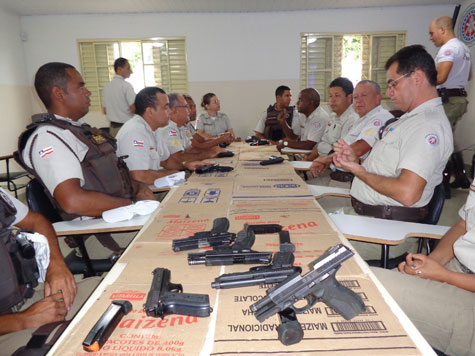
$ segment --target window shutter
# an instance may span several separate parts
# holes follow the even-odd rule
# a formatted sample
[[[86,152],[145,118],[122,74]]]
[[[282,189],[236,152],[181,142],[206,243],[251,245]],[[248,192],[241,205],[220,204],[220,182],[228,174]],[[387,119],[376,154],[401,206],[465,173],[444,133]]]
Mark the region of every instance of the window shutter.
[[[367,80],[371,78],[370,70],[371,66],[371,36],[367,35],[363,35],[362,38],[362,71],[362,80]]]
[[[188,93],[188,81],[186,57],[186,46],[184,37],[175,39],[145,40],[118,40],[110,41],[84,40],[78,41],[80,57],[81,72],[88,88],[91,92],[91,111],[101,111],[102,89],[115,75],[113,65],[116,58],[122,55],[122,47],[126,45],[135,44],[140,43],[138,50],[143,53],[137,53],[137,58],[141,58],[141,66],[143,60],[143,74],[144,86],[158,86],[169,92]]]

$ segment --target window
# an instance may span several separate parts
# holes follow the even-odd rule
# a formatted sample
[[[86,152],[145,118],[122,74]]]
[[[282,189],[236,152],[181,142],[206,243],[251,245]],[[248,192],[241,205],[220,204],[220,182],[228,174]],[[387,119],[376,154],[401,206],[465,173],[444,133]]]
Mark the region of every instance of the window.
[[[384,68],[385,63],[390,56],[405,45],[406,32],[396,33],[361,33],[345,34],[305,33],[301,34],[301,48],[300,85],[302,89],[312,87],[318,90],[324,102],[328,102],[328,88],[332,80],[340,76],[346,76],[355,84],[360,80],[368,79],[373,80],[380,85],[384,94],[386,90],[386,72]]]
[[[158,86],[168,92],[188,93],[188,82],[186,58],[186,47],[184,38],[155,38],[151,39],[127,40],[78,40],[81,73],[86,83],[87,88],[91,91],[91,111],[101,111],[102,89],[115,75],[113,65],[116,58],[121,57],[127,58],[134,72],[128,80],[137,92],[146,86]]]

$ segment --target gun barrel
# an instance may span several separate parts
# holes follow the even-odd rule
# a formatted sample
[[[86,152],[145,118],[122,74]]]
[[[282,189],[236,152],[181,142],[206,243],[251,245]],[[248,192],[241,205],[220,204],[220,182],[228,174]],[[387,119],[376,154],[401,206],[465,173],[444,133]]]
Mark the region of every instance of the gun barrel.
[[[214,282],[211,283],[212,288],[219,289],[223,289],[243,287],[264,284],[279,283],[286,279],[289,276],[293,274],[297,271],[301,271],[300,267],[292,267],[288,268],[279,268],[273,269],[269,268],[264,271],[254,272],[252,271],[240,273],[224,274],[216,278]]]
[[[207,266],[234,265],[232,264],[269,264],[271,260],[272,256],[272,252],[266,252],[246,251],[242,252],[238,251],[234,251],[227,253],[217,253],[214,251],[208,251],[201,253],[188,253],[188,264],[191,265],[205,264]]]
[[[208,247],[229,246],[235,239],[237,234],[224,232],[213,236],[210,232],[200,232],[193,236],[181,239],[176,239],[172,241],[172,248],[174,252]]]

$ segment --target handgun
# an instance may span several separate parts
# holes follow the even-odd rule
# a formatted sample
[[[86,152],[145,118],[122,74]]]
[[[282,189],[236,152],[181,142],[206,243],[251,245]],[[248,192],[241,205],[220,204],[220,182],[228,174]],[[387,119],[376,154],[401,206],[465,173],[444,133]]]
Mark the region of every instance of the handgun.
[[[312,263],[314,269],[303,275],[296,273],[277,285],[268,289],[267,296],[250,306],[258,321],[262,322],[271,316],[287,308],[291,308],[298,314],[310,309],[316,302],[323,301],[341,315],[347,320],[351,319],[365,310],[365,307],[361,297],[349,289],[343,286],[336,280],[335,275],[343,262],[355,254],[347,247],[341,244],[337,244],[330,249]],[[303,299],[307,300],[307,304],[302,307],[296,307],[294,304]]]
[[[225,265],[240,264],[269,264],[272,258],[272,252],[259,252],[251,250],[251,248],[255,240],[255,234],[269,234],[277,232],[281,230],[282,226],[275,224],[252,225],[244,224],[244,230],[238,232],[234,245],[226,246],[220,246],[216,247],[212,250],[199,253],[192,253],[188,254],[188,264],[191,265],[204,264],[207,266]]]
[[[213,247],[229,245],[234,242],[237,234],[228,232],[230,224],[228,219],[224,217],[214,219],[211,231],[203,231],[195,233],[194,235],[186,238],[178,239],[174,239],[172,242],[172,248],[174,252],[209,247]]]
[[[290,241],[290,236],[288,231],[279,231],[280,251],[275,253],[271,264],[267,266],[261,266],[253,267],[247,272],[240,273],[224,274],[216,278],[214,282],[211,283],[212,288],[221,289],[241,287],[263,284],[277,283],[281,282],[296,272],[300,273],[302,268],[294,266],[293,267],[295,246]]]
[[[212,311],[209,301],[209,295],[199,294],[183,293],[183,289],[181,284],[174,284],[170,282],[171,270],[164,268],[157,268],[152,272],[153,278],[151,288],[147,296],[146,303],[142,306],[147,316],[164,318],[166,314],[176,314],[203,317],[209,316]]]

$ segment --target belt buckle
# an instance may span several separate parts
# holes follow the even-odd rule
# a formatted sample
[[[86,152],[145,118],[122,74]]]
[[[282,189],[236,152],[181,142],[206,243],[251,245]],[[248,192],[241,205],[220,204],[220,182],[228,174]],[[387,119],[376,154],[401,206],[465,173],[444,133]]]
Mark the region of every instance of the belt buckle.
[[[392,211],[391,206],[384,205],[383,208],[383,215],[385,219],[391,219],[392,215]]]

